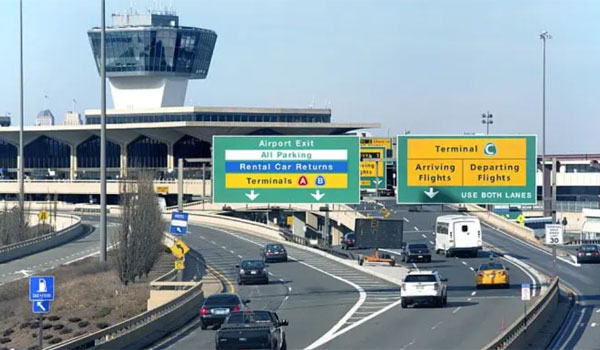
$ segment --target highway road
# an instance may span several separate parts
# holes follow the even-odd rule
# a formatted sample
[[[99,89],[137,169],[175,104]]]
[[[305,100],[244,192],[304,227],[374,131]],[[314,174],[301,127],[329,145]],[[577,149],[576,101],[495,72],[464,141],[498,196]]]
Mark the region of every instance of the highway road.
[[[286,263],[270,263],[269,270],[272,275],[270,285],[237,285],[235,265],[243,258],[259,258],[260,248],[268,241],[254,236],[194,225],[189,225],[190,232],[184,239],[192,248],[200,252],[209,265],[219,271],[231,282],[230,289],[251,300],[250,308],[276,310],[281,318],[290,320],[290,325],[286,330],[288,347],[294,349],[320,346],[347,329],[360,326],[366,319],[399,302],[399,287],[390,283],[307,251],[287,246],[290,261]],[[214,330],[202,330],[196,325],[161,348],[176,349],[202,349],[214,347]]]
[[[510,267],[511,288],[507,289],[475,289],[475,269],[482,263],[489,262],[490,252],[480,252],[477,258],[447,257],[433,254],[431,263],[412,263],[404,265],[414,268],[438,270],[442,276],[448,278],[448,305],[445,309],[425,308],[417,308],[401,309],[397,307],[379,317],[366,323],[354,334],[348,334],[332,341],[327,347],[362,349],[367,348],[390,349],[480,349],[523,313],[523,305],[520,299],[520,283],[530,283],[539,285],[539,281],[510,262],[500,261]],[[409,242],[424,243],[433,248],[434,237],[432,231],[435,219],[440,214],[433,212],[409,212],[406,207],[397,207],[391,201],[385,205],[394,211],[390,219],[404,219],[405,230],[404,241]]]
[[[267,240],[250,235],[195,225],[191,225],[189,235],[184,239],[193,249],[197,250],[208,263],[231,281],[229,288],[252,300],[250,307],[275,309],[282,318],[290,320],[290,325],[286,330],[289,348],[372,349],[426,348],[431,349],[464,348],[481,348],[524,311],[520,298],[520,283],[539,283],[511,263],[511,289],[475,290],[473,269],[490,259],[484,252],[477,258],[447,258],[436,255],[431,264],[416,264],[417,268],[436,269],[449,279],[449,303],[445,309],[417,308],[402,309],[399,305],[399,287],[390,283],[315,254],[289,246],[288,253],[298,261],[271,264],[272,281],[269,285],[237,286],[234,266],[243,258],[259,257],[259,249]],[[214,346],[214,330],[201,331],[196,323],[188,330],[160,348],[175,349],[209,348]],[[435,219],[436,213],[407,213],[403,216],[412,222],[406,237],[411,241],[428,242],[433,239],[431,232],[421,228],[431,227],[430,220]],[[477,331],[465,335],[465,329],[472,329],[473,322],[477,322]],[[364,302],[356,308],[362,297]]]
[[[98,224],[99,216],[85,216],[82,217],[82,222],[86,227],[86,231],[84,235],[73,241],[63,245],[32,255],[0,264],[0,285],[51,269],[63,264],[75,261],[98,253],[99,249],[99,235]],[[116,225],[116,218],[108,218],[108,231],[111,232]]]

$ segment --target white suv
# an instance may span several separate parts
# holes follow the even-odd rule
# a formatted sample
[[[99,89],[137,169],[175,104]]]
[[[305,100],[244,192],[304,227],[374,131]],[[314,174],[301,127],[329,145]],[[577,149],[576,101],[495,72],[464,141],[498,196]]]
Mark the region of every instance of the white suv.
[[[439,307],[444,307],[447,303],[447,286],[442,283],[445,279],[441,277],[437,271],[410,271],[405,277],[401,287],[401,304],[402,308],[406,308],[408,305],[417,304],[432,304]]]

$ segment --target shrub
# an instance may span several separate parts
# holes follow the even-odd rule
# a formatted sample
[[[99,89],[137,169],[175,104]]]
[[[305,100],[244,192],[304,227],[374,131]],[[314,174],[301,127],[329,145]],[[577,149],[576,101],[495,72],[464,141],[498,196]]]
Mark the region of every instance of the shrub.
[[[75,323],[81,321],[81,318],[77,317],[72,317],[67,320],[70,322]]]
[[[89,324],[89,322],[87,321],[82,321],[78,323],[78,326],[81,328],[87,327]]]
[[[86,332],[84,331],[78,331],[74,333],[73,336],[76,337],[86,334]]]
[[[50,321],[55,321],[60,320],[60,316],[52,315],[54,316],[49,316],[48,319]]]
[[[70,328],[65,328],[61,329],[59,333],[62,334],[67,334],[72,333],[72,329]]]
[[[52,327],[54,331],[55,330],[60,330],[64,328],[64,325],[62,324],[57,324]]]
[[[53,336],[52,334],[47,334],[43,336],[44,341],[45,340],[48,340],[54,337]]]
[[[52,325],[50,324],[43,324],[42,328],[45,330],[52,328]]]
[[[1,338],[0,339],[0,344],[3,344],[11,342],[11,339],[7,337],[3,337]]]
[[[3,333],[4,338],[5,337],[10,335],[15,332],[13,331],[15,330],[8,328],[10,329],[6,329]]]
[[[100,329],[104,329],[110,326],[110,324],[106,322],[100,322],[96,324],[96,327]]]
[[[56,344],[62,342],[62,339],[58,337],[54,338],[47,343],[51,344]]]

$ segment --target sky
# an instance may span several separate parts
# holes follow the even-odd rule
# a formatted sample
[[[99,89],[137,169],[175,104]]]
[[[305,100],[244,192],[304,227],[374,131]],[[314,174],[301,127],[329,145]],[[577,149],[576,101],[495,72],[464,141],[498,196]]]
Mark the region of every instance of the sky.
[[[111,23],[110,15],[133,7],[140,11],[171,6],[180,17],[180,25],[200,27],[214,30],[218,36],[207,80],[190,80],[185,105],[212,106],[303,108],[332,108],[332,122],[380,123],[383,128],[370,131],[376,136],[403,134],[457,134],[486,132],[481,120],[482,113],[493,113],[492,134],[537,134],[540,148],[542,129],[542,43],[538,34],[547,29],[553,37],[547,42],[546,97],[546,149],[548,154],[600,153],[600,70],[600,1],[438,0],[212,0],[106,0],[107,26]],[[23,0],[24,22],[25,125],[31,125],[40,109],[50,108],[59,124],[76,99],[76,111],[100,107],[100,83],[86,31],[100,24],[100,0]],[[0,0],[0,77],[0,114],[11,113],[14,125],[18,125],[19,107],[19,0]],[[108,108],[113,107],[109,92]]]

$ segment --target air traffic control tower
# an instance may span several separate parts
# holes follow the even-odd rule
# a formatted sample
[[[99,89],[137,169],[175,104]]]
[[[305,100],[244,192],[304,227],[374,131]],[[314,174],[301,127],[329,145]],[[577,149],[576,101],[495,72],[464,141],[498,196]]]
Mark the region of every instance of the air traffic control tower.
[[[179,18],[173,13],[148,13],[142,14],[112,14],[112,26],[106,28],[106,74],[108,78],[115,108],[122,109],[154,108],[180,106],[184,105],[188,79],[205,79],[208,72],[217,36],[214,31],[200,28],[179,26]],[[100,46],[101,36],[101,28],[92,28],[88,34],[98,70],[100,61],[101,50]]]

